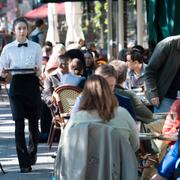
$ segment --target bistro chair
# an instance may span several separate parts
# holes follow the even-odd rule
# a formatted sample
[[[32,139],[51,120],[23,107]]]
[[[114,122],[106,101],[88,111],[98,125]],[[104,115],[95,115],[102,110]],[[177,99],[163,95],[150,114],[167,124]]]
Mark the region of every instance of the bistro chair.
[[[48,141],[49,149],[51,149],[56,130],[62,131],[66,124],[70,116],[71,111],[76,99],[79,95],[81,93],[81,89],[77,87],[69,85],[58,86],[54,91],[53,96],[55,99],[59,111],[58,115],[54,115],[53,119],[52,120],[51,126],[48,138]]]

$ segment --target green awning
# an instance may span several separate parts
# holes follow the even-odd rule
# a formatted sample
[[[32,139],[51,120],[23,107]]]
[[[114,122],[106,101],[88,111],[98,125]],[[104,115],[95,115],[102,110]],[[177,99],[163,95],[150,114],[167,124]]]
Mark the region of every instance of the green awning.
[[[150,47],[154,48],[157,43],[163,39],[169,36],[180,34],[180,22],[179,24],[180,18],[180,0],[149,0],[148,11],[148,23],[149,37],[149,41]]]

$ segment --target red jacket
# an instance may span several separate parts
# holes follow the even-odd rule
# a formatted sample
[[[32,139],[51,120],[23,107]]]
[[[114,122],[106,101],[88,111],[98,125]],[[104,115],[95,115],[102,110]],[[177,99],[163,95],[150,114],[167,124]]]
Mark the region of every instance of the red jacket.
[[[162,130],[162,134],[170,135],[170,134],[172,135],[178,133],[178,131],[180,124],[180,99],[177,99],[172,105],[169,112],[167,116]],[[168,143],[172,144],[173,143],[168,141],[167,143],[170,144]]]

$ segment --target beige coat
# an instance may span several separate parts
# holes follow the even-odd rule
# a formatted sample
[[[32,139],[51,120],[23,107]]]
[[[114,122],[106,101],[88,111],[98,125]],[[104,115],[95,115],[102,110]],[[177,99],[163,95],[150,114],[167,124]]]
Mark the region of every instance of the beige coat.
[[[127,141],[124,137],[117,129],[118,128],[113,128],[101,122],[96,122],[98,121],[90,122],[88,119],[87,122],[73,123],[69,123],[66,127],[62,135],[58,149],[57,156],[55,161],[54,174],[56,180],[137,180],[137,163],[136,159],[135,154],[131,147]]]
[[[127,140],[131,145],[134,151],[136,152],[139,148],[139,139],[138,132],[136,126],[136,124],[134,120],[129,113],[125,108],[119,106],[117,109],[116,109],[114,118],[113,118],[106,124],[112,127],[117,128],[121,133]],[[93,122],[102,121],[102,119],[101,119],[96,111],[91,111],[90,113],[86,111],[80,111],[71,115],[71,117],[69,123],[71,124],[85,122],[90,121],[88,122]]]

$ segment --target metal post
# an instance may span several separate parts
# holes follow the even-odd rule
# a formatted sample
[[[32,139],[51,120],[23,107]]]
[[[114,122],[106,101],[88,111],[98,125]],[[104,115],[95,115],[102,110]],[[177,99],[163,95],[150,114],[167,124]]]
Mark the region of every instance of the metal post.
[[[143,0],[137,0],[137,41],[138,45],[143,45],[143,33],[144,25],[143,6]]]
[[[123,0],[118,0],[118,24],[117,22],[118,28],[118,49],[119,51],[124,48],[124,15]]]
[[[113,42],[112,37],[112,0],[108,0],[108,11],[107,15],[108,23],[108,43],[107,41],[108,49],[108,55],[107,53],[108,57],[108,61],[110,61],[112,58],[112,46]]]

